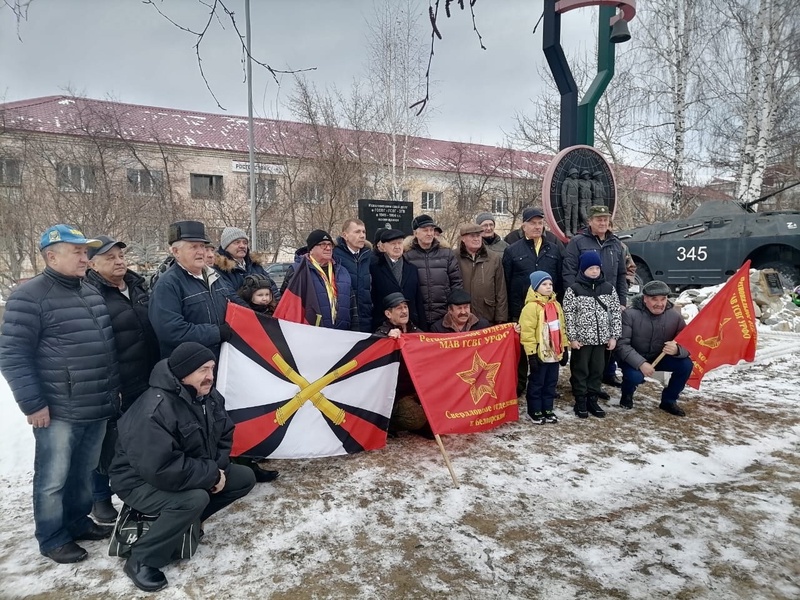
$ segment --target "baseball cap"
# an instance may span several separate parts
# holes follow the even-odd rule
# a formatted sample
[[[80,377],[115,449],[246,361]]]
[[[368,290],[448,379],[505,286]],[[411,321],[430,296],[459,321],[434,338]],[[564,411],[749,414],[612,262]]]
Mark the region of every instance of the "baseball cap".
[[[41,237],[39,247],[42,250],[53,244],[62,242],[77,245],[86,245],[93,248],[102,246],[102,241],[97,239],[87,239],[81,231],[71,226],[64,224],[57,224],[45,230]]]

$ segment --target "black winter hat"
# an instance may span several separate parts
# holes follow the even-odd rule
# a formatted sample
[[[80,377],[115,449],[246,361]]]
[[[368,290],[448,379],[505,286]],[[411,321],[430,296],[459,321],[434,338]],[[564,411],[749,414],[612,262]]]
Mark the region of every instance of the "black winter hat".
[[[328,242],[333,243],[331,236],[324,230],[318,229],[311,232],[307,238],[307,248],[309,251],[314,247],[319,244],[323,242]]]
[[[195,371],[207,362],[216,360],[213,352],[206,347],[196,342],[184,342],[175,348],[168,359],[168,366],[174,375],[181,380]]]
[[[471,297],[469,293],[462,288],[453,288],[446,298],[447,305],[463,305],[471,303]]]
[[[381,234],[380,241],[383,243],[389,242],[398,239],[403,239],[407,236],[402,231],[395,229],[390,229],[382,231],[384,232]]]
[[[255,292],[260,289],[272,289],[272,283],[266,276],[259,274],[250,274],[245,277],[242,286],[237,291],[238,295],[247,302],[250,303]]]
[[[421,214],[413,219],[412,224],[412,229],[415,230],[419,228],[426,227],[432,227],[436,228],[437,226],[432,217],[426,214]]]

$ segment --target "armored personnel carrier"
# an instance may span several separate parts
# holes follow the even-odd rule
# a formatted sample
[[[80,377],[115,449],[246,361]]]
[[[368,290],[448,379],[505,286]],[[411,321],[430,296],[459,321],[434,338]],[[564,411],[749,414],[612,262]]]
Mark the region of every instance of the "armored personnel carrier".
[[[688,218],[645,226],[617,233],[621,240],[628,246],[637,266],[637,282],[640,286],[653,279],[663,280],[675,290],[712,285],[726,281],[747,259],[751,260],[752,267],[760,269],[771,268],[780,273],[784,287],[790,290],[800,284],[800,211],[753,212],[749,205],[730,201],[708,201],[699,206]]]

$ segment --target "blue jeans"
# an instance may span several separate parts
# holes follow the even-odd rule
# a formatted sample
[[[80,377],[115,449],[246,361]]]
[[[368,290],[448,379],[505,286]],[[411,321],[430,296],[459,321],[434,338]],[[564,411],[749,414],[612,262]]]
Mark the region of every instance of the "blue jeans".
[[[75,423],[53,419],[48,428],[37,428],[33,429],[35,440],[35,452],[33,486],[33,506],[37,540],[42,554],[68,543],[88,530],[94,524],[88,516],[92,506],[91,473],[97,467],[106,426],[106,420],[86,423]]]
[[[662,403],[676,403],[680,394],[683,390],[692,372],[693,366],[693,361],[689,357],[681,358],[666,355],[656,366],[656,371],[664,371],[672,373],[668,384],[662,392],[661,399]],[[631,366],[624,362],[620,362],[623,378],[621,391],[622,395],[632,395],[635,391],[637,386],[644,381],[644,376],[639,369]]]

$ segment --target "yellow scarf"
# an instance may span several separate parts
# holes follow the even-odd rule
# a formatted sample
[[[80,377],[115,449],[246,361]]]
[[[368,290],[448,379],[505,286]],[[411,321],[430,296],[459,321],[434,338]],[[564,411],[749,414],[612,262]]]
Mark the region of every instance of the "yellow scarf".
[[[336,306],[337,292],[332,261],[327,264],[327,275],[323,268],[313,257],[309,256],[309,259],[313,267],[320,275],[325,286],[329,301],[331,310],[331,320],[334,324],[336,320]]]

